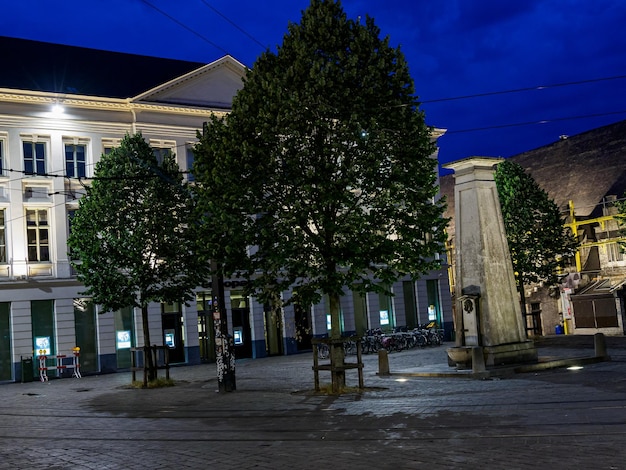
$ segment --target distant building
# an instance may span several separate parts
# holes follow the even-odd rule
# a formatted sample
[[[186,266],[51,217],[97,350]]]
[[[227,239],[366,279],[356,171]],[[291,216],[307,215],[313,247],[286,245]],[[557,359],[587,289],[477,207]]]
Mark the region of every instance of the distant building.
[[[566,217],[566,224],[579,238],[581,245],[573,264],[563,276],[561,285],[552,289],[539,285],[526,286],[527,317],[527,330],[530,336],[552,334],[563,326],[567,333],[586,334],[600,332],[615,334],[624,334],[624,283],[626,279],[626,255],[620,250],[617,242],[621,239],[615,217],[615,201],[623,198],[626,190],[626,120],[573,136],[561,136],[554,143],[510,157],[512,161],[520,164],[551,197]],[[441,193],[447,197],[448,205],[446,216],[452,218],[448,228],[449,243],[454,245],[454,180],[452,174],[441,177]]]
[[[140,132],[155,152],[172,151],[183,171],[191,170],[197,133],[211,114],[228,113],[247,69],[230,55],[206,64],[125,54],[0,37],[0,47],[3,51],[3,71],[0,75],[0,335],[0,381],[20,380],[23,358],[46,354],[71,356],[72,348],[79,346],[83,373],[126,371],[130,365],[130,348],[144,345],[140,313],[130,308],[105,313],[81,294],[84,288],[75,278],[66,249],[71,217],[101,155],[117,145],[126,133]],[[277,315],[252,298],[244,295],[242,280],[228,278],[225,282],[229,330],[236,334],[236,357],[262,357],[267,355],[286,354],[311,349],[311,338],[328,334],[325,303],[308,308],[288,306]],[[452,317],[446,269],[433,272],[418,281],[400,280],[392,286],[394,296],[368,294],[365,298],[350,294],[341,299],[344,333],[349,334],[377,327],[415,326],[435,318],[452,332]],[[196,302],[189,306],[152,304],[149,309],[152,340],[159,345],[168,345],[172,362],[194,364],[214,359],[210,285],[196,289]]]

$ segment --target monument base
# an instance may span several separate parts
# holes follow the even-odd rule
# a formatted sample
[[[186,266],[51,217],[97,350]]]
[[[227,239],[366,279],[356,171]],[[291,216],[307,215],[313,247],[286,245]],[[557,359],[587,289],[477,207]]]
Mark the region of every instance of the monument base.
[[[526,341],[524,342],[482,347],[485,361],[485,366],[490,367],[504,365],[528,363],[533,363],[538,361],[538,354],[533,341]],[[449,365],[460,370],[472,368],[472,352],[473,346],[457,346],[446,349]]]
[[[485,360],[486,367],[493,366],[538,362],[538,353],[533,341],[524,341],[524,342],[505,344],[493,346],[484,346]]]

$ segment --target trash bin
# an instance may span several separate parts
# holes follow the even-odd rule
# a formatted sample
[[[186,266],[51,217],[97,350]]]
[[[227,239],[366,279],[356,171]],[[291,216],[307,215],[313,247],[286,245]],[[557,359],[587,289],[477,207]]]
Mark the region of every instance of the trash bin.
[[[33,382],[34,378],[33,367],[33,357],[21,357],[21,383],[29,382]]]
[[[555,333],[556,335],[560,335],[564,334],[564,329],[562,325],[556,325],[555,329]]]

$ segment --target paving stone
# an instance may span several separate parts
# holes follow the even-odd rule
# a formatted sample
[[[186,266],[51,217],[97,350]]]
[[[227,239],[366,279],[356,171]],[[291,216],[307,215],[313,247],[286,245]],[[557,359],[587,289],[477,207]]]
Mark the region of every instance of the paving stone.
[[[130,373],[52,380],[48,383],[9,384],[0,386],[0,469],[194,469],[198,468],[247,469],[393,468],[398,469],[570,469],[575,468],[626,469],[623,441],[626,429],[626,338],[606,340],[612,361],[586,365],[581,371],[558,369],[514,375],[510,378],[479,380],[462,377],[416,377],[399,375],[399,371],[446,365],[445,346],[389,354],[391,377],[378,377],[376,355],[364,357],[366,391],[337,397],[314,394],[311,354],[237,361],[237,391],[224,394],[217,393],[215,364],[172,368],[171,375],[178,383],[173,387],[150,390],[129,389]],[[539,343],[539,353],[557,357],[592,356],[594,343],[587,338],[544,340]]]

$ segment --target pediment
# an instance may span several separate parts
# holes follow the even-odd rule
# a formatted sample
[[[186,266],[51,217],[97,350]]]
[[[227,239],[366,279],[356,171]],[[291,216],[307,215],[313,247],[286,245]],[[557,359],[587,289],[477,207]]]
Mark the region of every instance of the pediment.
[[[218,60],[143,93],[133,98],[133,102],[168,104],[208,108],[231,109],[233,98],[239,89],[243,88],[243,78],[247,70],[245,66],[230,56],[226,56]]]

